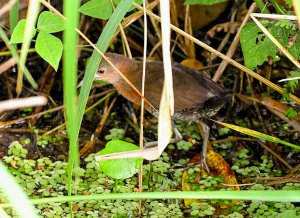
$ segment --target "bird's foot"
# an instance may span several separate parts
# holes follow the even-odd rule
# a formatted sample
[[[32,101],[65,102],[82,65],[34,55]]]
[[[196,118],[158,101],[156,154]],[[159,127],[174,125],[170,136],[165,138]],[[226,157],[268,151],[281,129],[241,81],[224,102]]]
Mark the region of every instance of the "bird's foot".
[[[202,154],[201,163],[201,168],[205,169],[205,170],[209,175],[210,171],[206,161],[206,157],[204,156],[205,155],[207,154],[204,154],[203,156]]]

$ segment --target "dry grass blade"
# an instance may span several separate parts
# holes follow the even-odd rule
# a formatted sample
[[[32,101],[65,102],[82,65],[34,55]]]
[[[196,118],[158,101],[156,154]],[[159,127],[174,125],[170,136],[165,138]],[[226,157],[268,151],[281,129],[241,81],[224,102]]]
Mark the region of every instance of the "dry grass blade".
[[[4,122],[0,122],[0,128],[1,128],[12,125],[18,123],[22,122],[26,120],[31,119],[36,117],[41,116],[45,114],[56,112],[56,111],[61,110],[65,107],[63,106],[65,105],[54,108],[41,112],[37,114],[30,115],[30,116],[20,118],[15,120]]]
[[[13,58],[11,58],[9,59],[2,64],[0,66],[0,74],[4,73],[5,72],[10,68],[16,64],[16,60]]]
[[[172,129],[171,120],[171,114],[169,102],[167,98],[166,85],[167,84],[164,84],[163,91],[160,104],[159,116],[158,125],[158,147],[157,147],[159,154],[160,155],[167,146],[171,139],[172,135],[171,127]]]
[[[258,100],[260,100],[259,103],[261,103],[263,105],[273,113],[279,117],[293,127],[295,130],[300,131],[300,117],[299,115],[291,118],[288,117],[284,114],[288,111],[289,107],[288,105],[278,101],[274,100],[273,99],[268,97],[263,96]]]
[[[0,112],[6,111],[8,110],[12,110],[29,107],[42,106],[46,104],[47,104],[47,98],[43,96],[34,96],[36,97],[21,98],[13,99],[2,101],[0,103]]]
[[[137,150],[129,152],[124,152],[109,154],[100,156],[96,156],[95,159],[96,161],[107,160],[125,158],[143,158],[147,160],[155,160],[159,158],[160,156],[160,154],[157,146],[152,148],[143,149],[141,150]]]
[[[174,113],[174,103],[173,82],[172,71],[170,49],[170,8],[168,0],[160,1],[160,9],[162,20],[161,24],[162,34],[162,49],[163,53],[164,75],[165,77],[161,100],[160,103],[158,123],[158,149],[160,155],[168,144],[170,140],[172,135],[171,126],[171,117]]]
[[[249,9],[248,12],[245,17],[239,29],[234,38],[232,43],[231,43],[230,47],[227,52],[226,55],[227,56],[230,58],[233,56],[236,49],[239,44],[240,38],[240,33],[242,29],[247,22],[249,18],[251,13],[255,10],[256,6],[256,5],[254,2]],[[217,70],[213,78],[213,81],[218,81],[222,75],[224,71],[228,64],[229,63],[224,60],[223,60]]]
[[[283,20],[281,19],[293,20],[297,20],[297,17],[292,15],[288,15],[272,14],[264,14],[256,13],[252,13],[251,15],[258,18],[274,19]]]

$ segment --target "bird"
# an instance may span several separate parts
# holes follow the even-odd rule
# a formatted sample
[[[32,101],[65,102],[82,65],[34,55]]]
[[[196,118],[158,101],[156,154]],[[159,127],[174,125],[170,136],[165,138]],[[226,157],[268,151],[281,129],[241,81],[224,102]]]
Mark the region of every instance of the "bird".
[[[204,135],[203,139],[203,143],[201,163],[204,168],[209,171],[206,161],[207,146],[209,135],[209,127],[205,124],[204,120],[216,114],[221,107],[232,97],[230,91],[226,89],[206,76],[198,71],[175,62],[172,63],[174,99],[174,114],[172,117],[173,120],[181,120],[189,122],[196,121],[202,126]],[[146,61],[144,96],[146,98],[145,105],[146,110],[156,117],[158,117],[158,112],[164,81],[164,69],[162,61]],[[102,60],[94,77],[94,80],[102,80],[112,84],[123,97],[137,105],[141,105],[141,96],[133,90],[130,86],[108,62],[103,59]],[[116,53],[105,53],[105,55],[132,84],[141,92],[142,86],[142,81],[143,63]],[[182,136],[176,137],[178,142]],[[173,128],[176,135],[178,131]]]

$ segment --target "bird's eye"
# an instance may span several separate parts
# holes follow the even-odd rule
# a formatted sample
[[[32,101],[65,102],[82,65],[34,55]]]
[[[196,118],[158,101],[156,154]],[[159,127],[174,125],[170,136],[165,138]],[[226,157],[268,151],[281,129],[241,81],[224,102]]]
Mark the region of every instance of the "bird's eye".
[[[105,72],[105,70],[101,68],[101,69],[98,70],[99,75],[100,74],[104,74]]]

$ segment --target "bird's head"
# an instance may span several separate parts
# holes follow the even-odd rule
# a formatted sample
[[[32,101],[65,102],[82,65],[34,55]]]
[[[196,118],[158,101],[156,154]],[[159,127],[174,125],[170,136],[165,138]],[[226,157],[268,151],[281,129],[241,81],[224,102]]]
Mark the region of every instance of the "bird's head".
[[[106,60],[102,59],[102,60],[93,79],[94,80],[102,80],[110,83],[114,85],[122,78],[119,74]],[[129,64],[130,64],[131,60],[128,58],[118,54],[112,53],[105,53],[105,55],[115,67],[119,69],[125,76],[126,74],[126,69]],[[82,81],[78,84],[78,88],[82,86],[83,81]]]

